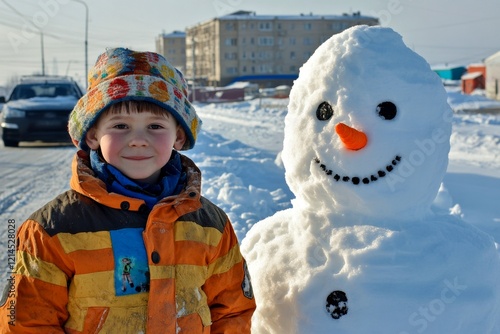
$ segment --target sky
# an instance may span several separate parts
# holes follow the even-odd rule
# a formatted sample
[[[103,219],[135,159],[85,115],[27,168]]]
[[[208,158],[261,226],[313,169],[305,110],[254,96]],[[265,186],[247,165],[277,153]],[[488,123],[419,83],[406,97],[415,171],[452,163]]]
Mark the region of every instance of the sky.
[[[480,62],[500,49],[500,41],[497,34],[500,17],[500,0],[483,0],[479,3],[465,0],[359,0],[344,1],[298,0],[275,1],[263,0],[186,0],[180,1],[148,0],[141,2],[129,0],[85,0],[89,11],[87,26],[85,6],[78,0],[0,0],[0,86],[7,85],[21,75],[42,73],[42,30],[45,70],[45,74],[71,75],[81,82],[85,76],[85,29],[88,28],[88,67],[92,66],[99,54],[109,47],[125,46],[133,49],[154,51],[156,38],[162,33],[185,29],[202,22],[240,10],[255,11],[257,15],[298,15],[302,13],[333,15],[360,11],[362,15],[378,17],[381,25],[391,27],[403,36],[405,43],[422,56],[432,65],[466,65]]]

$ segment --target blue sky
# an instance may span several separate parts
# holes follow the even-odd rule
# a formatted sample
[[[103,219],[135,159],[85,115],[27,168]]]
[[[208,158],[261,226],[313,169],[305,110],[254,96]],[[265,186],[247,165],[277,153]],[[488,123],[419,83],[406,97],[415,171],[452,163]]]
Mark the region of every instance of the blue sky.
[[[479,4],[469,0],[364,0],[338,1],[310,0],[186,0],[179,1],[151,0],[86,0],[89,10],[88,52],[89,66],[93,64],[97,56],[107,47],[124,46],[141,50],[155,50],[155,37],[164,32],[182,30],[201,22],[239,10],[250,10],[262,15],[269,14],[277,15],[309,13],[331,15],[361,11],[362,15],[378,17],[382,25],[391,27],[402,35],[407,45],[423,56],[431,65],[446,64],[466,64],[480,61],[500,50],[500,40],[497,35],[500,18],[500,0],[482,0]],[[75,0],[0,0],[0,85],[5,85],[7,81],[16,76],[41,72],[41,30],[43,35],[45,70],[48,74],[70,75],[81,79],[84,72],[85,6]]]

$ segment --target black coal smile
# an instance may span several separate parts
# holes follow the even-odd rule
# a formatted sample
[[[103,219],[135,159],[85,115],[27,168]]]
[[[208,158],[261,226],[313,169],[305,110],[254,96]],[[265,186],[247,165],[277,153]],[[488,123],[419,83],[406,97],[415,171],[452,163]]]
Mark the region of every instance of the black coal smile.
[[[335,181],[351,182],[356,185],[360,184],[360,183],[364,184],[368,184],[386,176],[386,175],[394,170],[394,166],[400,163],[402,157],[396,155],[390,164],[379,170],[375,173],[368,176],[362,177],[354,176],[340,175],[327,168],[326,165],[322,164],[318,157],[313,159],[327,175],[332,176]]]

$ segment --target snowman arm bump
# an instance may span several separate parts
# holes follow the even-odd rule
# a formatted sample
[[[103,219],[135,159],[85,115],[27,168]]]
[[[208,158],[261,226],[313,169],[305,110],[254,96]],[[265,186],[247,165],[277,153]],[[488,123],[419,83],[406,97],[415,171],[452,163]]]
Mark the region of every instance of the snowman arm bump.
[[[245,261],[240,251],[238,240],[231,223],[228,220],[224,228],[222,238],[216,248],[213,260],[208,267],[208,278],[205,282],[203,289],[207,297],[207,302],[209,306],[212,320],[211,333],[250,333],[250,328],[251,318],[255,310],[256,306]]]

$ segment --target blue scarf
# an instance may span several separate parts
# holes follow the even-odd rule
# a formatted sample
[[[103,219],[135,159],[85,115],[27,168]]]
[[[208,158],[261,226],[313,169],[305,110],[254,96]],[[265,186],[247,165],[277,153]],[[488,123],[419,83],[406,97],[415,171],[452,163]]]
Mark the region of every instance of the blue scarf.
[[[113,166],[107,163],[102,159],[97,151],[92,150],[90,154],[90,160],[92,169],[97,175],[106,185],[108,192],[112,192],[135,198],[143,199],[150,209],[159,201],[166,197],[179,194],[182,190],[185,184],[186,179],[186,175],[182,170],[180,154],[173,149],[172,155],[169,161],[161,170],[160,179],[158,183],[152,184],[145,183],[132,180],[126,176]]]

